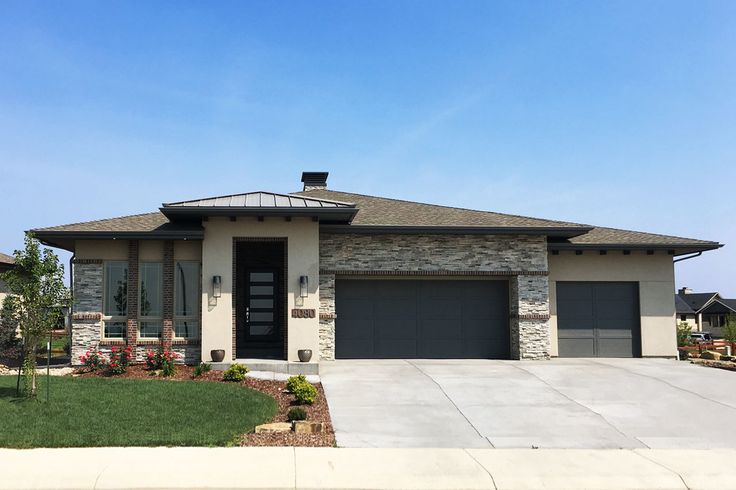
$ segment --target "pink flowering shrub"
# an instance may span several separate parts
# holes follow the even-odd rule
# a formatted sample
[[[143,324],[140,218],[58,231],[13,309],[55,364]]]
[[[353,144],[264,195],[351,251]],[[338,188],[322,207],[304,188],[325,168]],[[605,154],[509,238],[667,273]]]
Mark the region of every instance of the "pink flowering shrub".
[[[104,369],[106,364],[105,360],[102,356],[101,352],[90,349],[84,354],[80,357],[80,361],[88,368],[93,372],[99,369]]]
[[[111,350],[110,358],[107,367],[107,372],[112,375],[121,374],[125,373],[132,357],[132,347],[128,346],[123,349],[113,346]]]
[[[80,357],[80,361],[93,372],[100,371],[110,375],[116,375],[125,373],[130,363],[132,356],[132,347],[128,346],[124,348],[113,346],[108,360],[103,356],[102,352],[93,350],[88,351]]]
[[[155,351],[148,351],[146,355],[146,364],[149,369],[156,370],[160,370],[162,376],[167,377],[173,376],[176,371],[176,367],[175,363],[179,356],[179,354],[173,351],[160,347]]]

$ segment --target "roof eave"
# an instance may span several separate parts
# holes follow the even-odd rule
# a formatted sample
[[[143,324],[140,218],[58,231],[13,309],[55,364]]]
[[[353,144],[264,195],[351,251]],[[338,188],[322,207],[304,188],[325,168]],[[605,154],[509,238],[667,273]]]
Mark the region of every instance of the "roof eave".
[[[178,206],[174,207],[161,207],[160,211],[168,218],[172,220],[186,218],[201,218],[207,216],[261,216],[294,217],[301,216],[314,217],[328,221],[350,223],[357,212],[358,208],[344,207],[332,208],[310,207],[287,208],[283,207],[231,207],[223,206],[217,207],[195,206],[189,207]]]
[[[477,226],[410,226],[388,225],[347,225],[325,224],[320,226],[320,231],[339,233],[378,234],[500,234],[527,235],[541,235],[565,238],[572,238],[589,232],[592,228],[588,227],[503,227]]]
[[[548,244],[548,250],[663,250],[674,251],[673,255],[679,255],[714,250],[722,247],[725,245],[716,242],[704,244],[663,244],[635,243],[623,244],[619,243],[613,244],[607,243],[594,244],[556,243],[552,242]]]
[[[200,228],[196,230],[155,230],[146,232],[144,231],[54,231],[30,230],[31,233],[44,244],[72,252],[75,250],[74,243],[77,240],[114,240],[118,239],[125,240],[200,240],[204,239],[204,230]]]

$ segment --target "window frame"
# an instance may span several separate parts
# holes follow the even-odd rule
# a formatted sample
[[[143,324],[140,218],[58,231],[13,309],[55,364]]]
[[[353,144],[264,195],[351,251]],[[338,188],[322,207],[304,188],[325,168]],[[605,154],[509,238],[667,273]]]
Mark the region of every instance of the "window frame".
[[[149,261],[140,261],[138,272],[138,316],[137,327],[139,339],[148,341],[155,340],[163,340],[164,294],[164,283],[163,261],[157,260],[151,260]],[[161,311],[159,316],[146,316],[142,315],[142,297],[143,289],[142,287],[144,274],[142,273],[143,269],[146,264],[155,264],[159,266],[160,274],[160,289],[158,292],[160,296],[160,307]],[[143,336],[142,325],[145,322],[158,322],[160,326],[159,336]]]
[[[195,260],[174,260],[174,273],[172,289],[173,293],[172,309],[173,313],[172,317],[172,339],[181,341],[184,340],[196,340],[200,338],[201,334],[201,306],[202,284],[202,268],[201,261]],[[196,285],[197,283],[197,296],[196,309],[192,315],[177,315],[176,301],[178,297],[177,292],[177,264],[184,263],[195,264],[197,267]],[[197,326],[196,331],[194,336],[184,337],[178,336],[176,326],[177,321],[187,321],[196,322]]]
[[[108,284],[109,272],[108,267],[112,264],[125,264],[126,272],[125,276],[126,292],[126,297],[129,284],[130,266],[129,261],[125,260],[105,260],[103,263],[103,277],[102,300],[101,325],[101,329],[100,336],[102,340],[109,341],[121,341],[123,342],[127,340],[127,328],[128,312],[127,297],[126,298],[126,308],[125,315],[107,315]],[[106,335],[106,323],[123,323],[123,331],[121,337],[111,337]]]

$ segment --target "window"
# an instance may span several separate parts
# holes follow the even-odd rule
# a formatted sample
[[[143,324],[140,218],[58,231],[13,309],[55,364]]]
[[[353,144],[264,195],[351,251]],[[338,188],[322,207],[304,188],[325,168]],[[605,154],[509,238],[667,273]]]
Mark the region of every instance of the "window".
[[[161,338],[162,334],[163,300],[163,272],[162,263],[158,262],[144,262],[140,264],[140,289],[139,312],[139,330],[141,338]]]
[[[199,314],[200,292],[200,264],[197,262],[176,262],[174,272],[174,293],[175,297],[174,306],[174,336],[178,338],[196,338],[199,334]]]
[[[127,311],[127,292],[128,262],[118,261],[116,262],[105,262],[104,273],[103,314],[103,337],[124,339],[126,335]]]
[[[687,320],[687,316],[686,314],[682,314],[680,317],[680,319],[682,322],[686,322]]]

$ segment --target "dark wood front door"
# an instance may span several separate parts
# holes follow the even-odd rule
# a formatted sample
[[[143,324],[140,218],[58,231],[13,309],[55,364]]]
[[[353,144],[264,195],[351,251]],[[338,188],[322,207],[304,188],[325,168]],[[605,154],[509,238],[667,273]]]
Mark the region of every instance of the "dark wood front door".
[[[276,306],[278,295],[278,280],[279,270],[274,268],[266,268],[262,269],[251,269],[247,271],[245,324],[245,342],[253,343],[275,342],[280,340],[278,325],[278,310]]]

